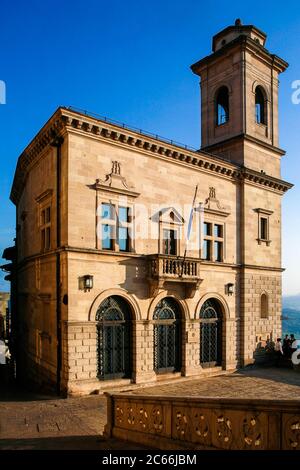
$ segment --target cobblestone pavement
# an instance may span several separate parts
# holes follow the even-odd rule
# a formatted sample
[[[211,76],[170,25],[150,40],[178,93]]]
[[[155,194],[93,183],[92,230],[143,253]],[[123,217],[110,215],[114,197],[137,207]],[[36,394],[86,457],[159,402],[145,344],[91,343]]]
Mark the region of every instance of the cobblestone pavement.
[[[187,380],[166,385],[159,385],[136,390],[130,392],[139,395],[154,395],[177,396],[218,397],[256,399],[281,399],[300,400],[300,373],[290,369],[261,368],[255,367],[249,367],[236,373],[196,380]]]
[[[30,450],[35,449],[102,450],[124,449],[139,449],[143,447],[121,442],[115,439],[105,440],[102,435],[106,421],[106,398],[102,396],[92,396],[63,399],[49,396],[39,395],[19,390],[12,386],[4,388],[3,384],[0,384],[0,450],[15,450],[19,449]]]

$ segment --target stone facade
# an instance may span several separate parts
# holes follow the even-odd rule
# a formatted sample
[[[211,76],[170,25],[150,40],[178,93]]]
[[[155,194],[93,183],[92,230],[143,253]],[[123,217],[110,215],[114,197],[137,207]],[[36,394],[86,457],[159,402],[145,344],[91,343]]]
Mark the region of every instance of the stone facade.
[[[7,314],[9,309],[9,305],[10,295],[8,292],[0,292],[0,338],[7,338],[9,333],[7,330],[7,324],[9,329]]]
[[[191,68],[202,77],[202,150],[196,152],[71,109],[59,108],[19,158],[11,195],[17,209],[19,370],[33,381],[70,394],[89,393],[116,385],[154,382],[165,378],[206,374],[222,369],[230,370],[253,361],[255,349],[260,341],[271,340],[281,334],[281,196],[292,186],[280,179],[280,158],[284,152],[278,149],[277,110],[277,74],[288,65],[279,59],[272,63],[268,51],[250,36],[260,30],[237,25],[223,31],[227,44]],[[227,122],[218,125],[214,122],[216,109],[215,97],[218,87],[224,84],[230,88],[229,115]],[[265,114],[270,115],[266,124],[255,123],[255,81],[266,86]],[[110,236],[107,247],[101,237],[102,229],[116,231],[119,237]],[[190,243],[186,246],[186,232],[190,224]],[[121,229],[126,232],[125,249],[122,244]],[[228,41],[227,34],[234,35],[234,40]],[[92,275],[93,286],[86,284]],[[247,92],[254,89],[251,100]]]

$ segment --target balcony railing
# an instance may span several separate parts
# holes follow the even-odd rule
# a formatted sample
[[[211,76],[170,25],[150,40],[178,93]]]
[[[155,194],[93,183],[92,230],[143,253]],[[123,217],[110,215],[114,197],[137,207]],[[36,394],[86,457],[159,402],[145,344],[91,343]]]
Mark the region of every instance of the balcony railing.
[[[170,281],[190,283],[198,283],[200,280],[200,260],[193,258],[188,258],[178,257],[166,255],[150,255],[150,278],[154,280]]]
[[[173,256],[159,255],[154,256],[156,257],[152,257],[150,261],[151,265],[151,277],[165,277],[184,279],[190,279],[195,278],[196,280],[199,276],[199,268],[200,262],[194,259],[180,258],[174,258]]]

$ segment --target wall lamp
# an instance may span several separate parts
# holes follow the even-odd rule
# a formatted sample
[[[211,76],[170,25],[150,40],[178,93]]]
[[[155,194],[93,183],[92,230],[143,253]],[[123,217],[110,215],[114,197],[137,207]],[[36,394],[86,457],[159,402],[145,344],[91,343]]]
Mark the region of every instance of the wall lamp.
[[[93,288],[93,276],[91,275],[85,275],[80,278],[79,279],[79,287],[80,289],[85,291],[85,292],[89,291],[88,292]]]
[[[232,283],[228,283],[226,286],[226,291],[227,295],[233,295],[234,293],[234,284]]]

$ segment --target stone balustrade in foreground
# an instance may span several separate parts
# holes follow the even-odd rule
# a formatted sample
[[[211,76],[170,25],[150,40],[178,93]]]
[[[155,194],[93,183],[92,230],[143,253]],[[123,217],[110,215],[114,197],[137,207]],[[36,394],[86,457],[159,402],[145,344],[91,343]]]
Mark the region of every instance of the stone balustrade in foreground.
[[[300,401],[290,400],[254,400],[227,398],[212,398],[145,396],[129,394],[106,394],[108,402],[108,422],[105,429],[107,435],[142,444],[147,447],[161,449],[192,449],[265,450],[300,450]]]

